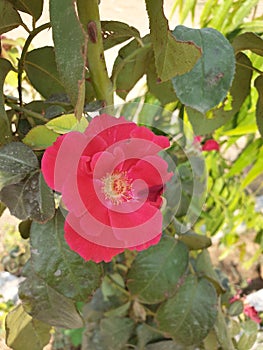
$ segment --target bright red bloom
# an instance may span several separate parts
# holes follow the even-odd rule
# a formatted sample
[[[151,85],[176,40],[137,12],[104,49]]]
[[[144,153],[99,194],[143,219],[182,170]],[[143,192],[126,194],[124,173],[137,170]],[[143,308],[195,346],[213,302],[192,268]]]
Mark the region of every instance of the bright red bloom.
[[[214,151],[219,151],[219,146],[218,142],[213,139],[210,139],[206,140],[202,145],[201,143],[202,141],[202,137],[200,136],[195,136],[194,139],[194,143],[198,143],[201,144],[201,146],[202,151],[211,151],[216,150]]]
[[[162,216],[160,209],[162,202],[161,196],[167,183],[173,175],[167,171],[167,164],[157,153],[170,146],[169,139],[163,136],[157,136],[145,127],[141,127],[122,118],[117,118],[104,114],[92,119],[88,127],[84,133],[72,132],[59,137],[55,143],[45,151],[42,161],[42,171],[47,184],[55,190],[62,193],[62,199],[68,210],[65,225],[65,237],[70,247],[85,259],[99,262],[103,260],[107,262],[126,248],[140,250],[146,249],[160,240],[162,229]]]

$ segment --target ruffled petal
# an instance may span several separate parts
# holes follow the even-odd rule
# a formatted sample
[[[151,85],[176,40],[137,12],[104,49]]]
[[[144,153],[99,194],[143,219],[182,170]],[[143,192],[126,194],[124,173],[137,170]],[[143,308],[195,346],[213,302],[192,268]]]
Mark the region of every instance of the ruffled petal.
[[[125,250],[122,248],[111,248],[96,244],[89,241],[85,239],[76,232],[72,228],[66,220],[64,230],[65,228],[65,238],[70,248],[81,256],[85,261],[91,260],[97,263],[104,261],[106,262],[110,262],[114,256],[123,252]]]

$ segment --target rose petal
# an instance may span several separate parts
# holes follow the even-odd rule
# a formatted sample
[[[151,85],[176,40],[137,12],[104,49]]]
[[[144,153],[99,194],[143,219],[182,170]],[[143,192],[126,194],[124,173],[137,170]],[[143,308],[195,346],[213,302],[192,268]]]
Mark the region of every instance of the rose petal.
[[[65,228],[65,238],[67,242],[71,249],[77,253],[83,258],[87,261],[87,260],[91,260],[99,264],[101,261],[110,262],[114,256],[123,252],[125,250],[122,248],[111,248],[96,244],[89,241],[81,236],[75,231],[72,228],[66,220],[64,230]]]

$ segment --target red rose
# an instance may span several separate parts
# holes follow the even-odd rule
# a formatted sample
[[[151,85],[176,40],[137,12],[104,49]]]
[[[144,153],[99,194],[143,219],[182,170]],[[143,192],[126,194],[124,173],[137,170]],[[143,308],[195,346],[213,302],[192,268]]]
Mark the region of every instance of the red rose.
[[[42,161],[42,170],[44,178],[49,186],[62,194],[62,199],[67,208],[68,212],[65,223],[65,238],[70,247],[85,259],[99,262],[103,260],[107,262],[111,260],[113,256],[122,252],[127,248],[138,250],[143,250],[156,243],[160,240],[162,229],[162,215],[160,209],[162,202],[161,196],[167,183],[173,175],[167,171],[167,163],[157,154],[170,145],[168,138],[156,135],[145,127],[140,127],[122,117],[118,119],[109,115],[103,114],[92,119],[89,125],[84,133],[72,132],[59,137],[55,143],[45,151]]]

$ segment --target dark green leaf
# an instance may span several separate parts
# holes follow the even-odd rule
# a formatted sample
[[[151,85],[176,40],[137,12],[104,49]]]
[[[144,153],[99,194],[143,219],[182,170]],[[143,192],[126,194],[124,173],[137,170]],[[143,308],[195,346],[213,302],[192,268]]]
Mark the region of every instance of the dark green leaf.
[[[175,293],[176,287],[180,279],[185,272],[188,265],[188,251],[185,245],[170,237],[163,237],[159,244],[155,245],[144,251],[139,253],[133,263],[128,273],[128,288],[133,296],[143,303],[157,303],[167,298]]]
[[[112,75],[116,85],[116,92],[121,98],[125,99],[127,95],[137,82],[146,72],[146,68],[148,64],[148,56],[151,51],[150,46],[141,46],[136,39],[134,39],[120,50],[114,64]],[[147,43],[148,39],[146,38],[143,42]]]
[[[21,180],[25,178],[28,174],[37,169],[39,165],[37,158],[31,149],[22,143],[18,142],[13,142],[15,143],[10,143],[0,148],[0,190],[5,186],[10,184],[17,183]]]
[[[74,107],[79,100],[79,84],[84,81],[85,75],[85,66],[86,54],[85,49],[87,37],[85,35],[77,16],[75,4],[72,0],[50,0],[50,13],[54,44],[55,42],[55,51],[57,66],[61,79]],[[85,85],[82,86],[84,89]]]
[[[19,232],[22,238],[25,239],[29,238],[30,234],[30,232],[32,221],[31,219],[27,219],[27,220],[20,222],[18,229],[19,229]]]
[[[233,41],[232,45],[234,49],[235,52],[237,53],[244,50],[249,50],[259,55],[263,56],[263,42],[262,38],[258,35],[254,33],[250,32],[239,35]]]
[[[204,113],[216,106],[225,98],[233,80],[235,71],[235,59],[233,50],[230,44],[224,36],[219,32],[211,28],[196,29],[192,29],[182,26],[177,26],[173,32],[177,40],[186,41],[191,40],[202,49],[203,54],[202,56],[191,71],[183,75],[172,78],[174,88],[178,97],[182,103],[202,113]]]
[[[226,106],[225,101],[221,107],[210,112],[205,115],[191,108],[186,108],[189,119],[193,127],[195,135],[204,135],[209,133],[222,126],[234,116],[240,109],[243,103],[248,95],[250,91],[250,86],[252,74],[251,66],[252,66],[250,61],[245,54],[239,53],[236,58],[237,63],[236,68],[236,73],[230,91],[231,101],[232,99],[230,111]]]
[[[161,305],[157,312],[156,319],[159,325],[159,329],[169,335],[177,341],[183,344],[188,345],[199,344],[207,335],[215,322],[217,314],[217,299],[216,292],[212,284],[206,279],[198,279],[194,276],[189,275],[187,278],[177,291],[176,295],[169,299]]]
[[[44,97],[47,98],[54,94],[64,93],[65,90],[59,76],[57,69],[55,58],[54,47],[43,47],[31,51],[27,53],[25,60],[25,69],[29,79],[34,88]]]
[[[0,204],[0,218],[4,212],[6,208],[6,207],[1,201]]]
[[[137,37],[140,38],[140,34],[138,30],[136,28],[132,27],[131,27],[125,23],[117,21],[102,21],[101,24],[104,50],[110,49],[110,48],[123,42],[133,37]]]
[[[54,215],[55,210],[53,192],[46,184],[41,173],[37,170],[18,183],[9,185],[4,187],[0,192],[0,199],[10,210],[11,214],[22,220],[27,220],[25,219],[30,218],[39,222],[45,222],[51,219]]]
[[[122,350],[125,345],[130,337],[134,327],[134,321],[129,318],[122,318],[113,317],[107,318],[102,319],[100,323],[101,335],[103,342],[108,350]]]
[[[53,144],[56,140],[59,135],[55,132],[51,130],[44,125],[40,125],[35,127],[31,129],[23,139],[23,143],[30,147],[34,150],[41,150],[45,149]]]
[[[9,347],[12,347],[13,350],[23,350],[28,349],[30,343],[30,350],[37,350],[41,349],[49,342],[50,338],[50,334],[51,326],[44,323],[29,316],[24,310],[22,305],[20,304],[7,315],[5,323],[6,331],[6,342]]]
[[[36,274],[30,260],[29,261],[24,268],[23,275],[28,278],[20,284],[19,291],[19,296],[23,304],[25,309],[32,317],[56,327],[69,328],[81,328],[83,325],[82,319],[77,311],[74,303],[71,299],[67,298],[48,285],[41,277]]]
[[[9,1],[5,0],[0,0],[0,35],[9,31],[17,27],[23,23],[19,14]]]
[[[162,104],[164,105],[171,102],[177,101],[177,97],[174,91],[173,86],[171,80],[169,80],[165,82],[160,82],[156,71],[154,59],[154,55],[149,54],[148,57],[147,65],[146,69],[147,77],[147,83],[149,90],[155,97],[159,99]]]
[[[14,69],[13,68],[11,64],[8,60],[5,59],[0,57],[0,90],[1,88],[0,97],[0,145],[5,143],[10,142],[11,136],[11,131],[7,114],[6,113],[4,105],[5,105],[4,97],[3,92],[3,87],[6,76],[10,70]],[[1,8],[0,10],[0,16],[1,14]],[[0,22],[1,24],[1,19]]]
[[[263,77],[261,76],[259,76],[255,81],[255,86],[258,92],[258,99],[256,107],[256,115],[257,125],[260,133],[263,138]]]
[[[196,269],[198,273],[202,276],[204,276],[210,280],[214,285],[218,293],[223,293],[225,290],[220,281],[217,274],[214,269],[211,260],[210,256],[207,250],[205,248],[198,256],[196,260]]]
[[[36,22],[42,14],[43,6],[43,0],[7,0],[9,1],[13,4],[16,9],[29,14],[33,17]]]
[[[153,47],[155,59],[155,63],[158,76],[162,81],[166,81],[180,74],[184,74],[192,69],[201,55],[201,51],[191,39],[183,40],[177,40],[169,30],[168,26],[168,22],[164,15],[163,8],[163,0],[146,0],[146,6],[150,21],[151,39]]]
[[[168,340],[167,341],[163,341],[147,345],[144,349],[147,350],[194,350],[194,348],[192,346],[190,347],[176,343],[174,341]]]
[[[151,343],[160,339],[160,334],[157,329],[155,330],[153,326],[146,323],[140,323],[136,329],[136,333],[138,340],[137,346],[138,344],[138,350],[145,350],[146,346],[146,344]]]
[[[102,272],[101,266],[92,262],[86,262],[77,254],[70,249],[64,238],[64,218],[60,211],[57,211],[55,217],[44,225],[33,222],[31,228],[30,238],[31,244],[31,264],[34,272],[42,278],[53,289],[69,298],[79,301],[81,300],[86,301],[90,296],[100,285]]]
[[[229,330],[229,328],[227,324],[224,316],[222,312],[221,307],[218,308],[218,313],[216,321],[214,327],[218,341],[221,346],[223,350],[234,350],[237,348],[235,347],[234,347]]]

